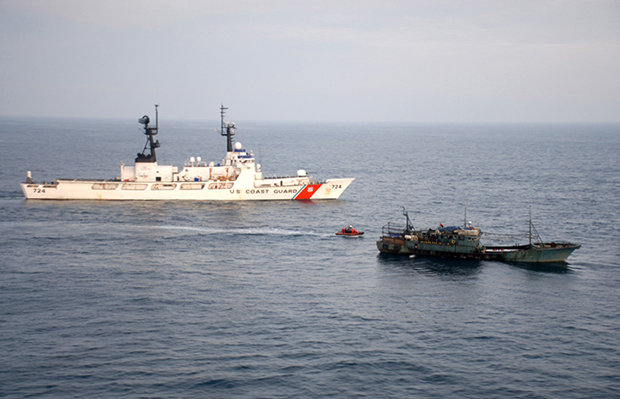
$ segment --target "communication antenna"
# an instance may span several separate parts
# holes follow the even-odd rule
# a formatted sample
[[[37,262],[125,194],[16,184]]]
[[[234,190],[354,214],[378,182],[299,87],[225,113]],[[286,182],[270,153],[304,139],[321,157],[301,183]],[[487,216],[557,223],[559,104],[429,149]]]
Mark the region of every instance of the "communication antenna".
[[[156,162],[156,154],[155,149],[160,147],[159,140],[155,141],[154,137],[158,132],[158,104],[155,104],[156,116],[156,127],[149,127],[150,119],[147,114],[139,119],[139,123],[144,125],[144,133],[147,137],[146,143],[142,152],[137,154],[136,162]]]
[[[225,113],[228,108],[221,104],[220,110],[221,118],[221,128],[220,132],[221,136],[227,136],[227,151],[232,153],[233,149],[233,144],[232,146],[233,141],[234,131],[236,128],[234,123],[224,122]]]
[[[465,203],[464,212],[464,228],[467,228],[467,203]]]

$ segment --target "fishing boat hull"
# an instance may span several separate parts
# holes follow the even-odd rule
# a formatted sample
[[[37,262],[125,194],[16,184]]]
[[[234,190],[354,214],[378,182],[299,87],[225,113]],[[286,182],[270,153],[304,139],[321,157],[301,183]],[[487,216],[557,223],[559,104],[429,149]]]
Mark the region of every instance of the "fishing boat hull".
[[[459,250],[458,245],[439,245],[435,244],[429,245],[403,238],[383,237],[377,241],[377,249],[384,254],[425,256],[450,259],[493,260],[493,261],[539,263],[551,263],[564,262],[581,245],[568,243],[547,243],[543,245],[504,246],[488,247],[482,247],[474,251],[468,251]]]
[[[579,249],[581,245],[568,243],[546,243],[542,245],[529,245],[509,247],[485,247],[485,255],[490,259],[495,259],[508,262],[550,263],[563,262],[571,255],[574,250]]]

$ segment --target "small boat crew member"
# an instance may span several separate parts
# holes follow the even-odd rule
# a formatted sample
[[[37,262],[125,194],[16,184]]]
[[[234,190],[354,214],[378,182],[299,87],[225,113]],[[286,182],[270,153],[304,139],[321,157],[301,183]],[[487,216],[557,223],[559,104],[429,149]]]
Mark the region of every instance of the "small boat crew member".
[[[358,234],[359,232],[350,225],[346,228],[343,228],[342,231],[342,233],[349,234]]]

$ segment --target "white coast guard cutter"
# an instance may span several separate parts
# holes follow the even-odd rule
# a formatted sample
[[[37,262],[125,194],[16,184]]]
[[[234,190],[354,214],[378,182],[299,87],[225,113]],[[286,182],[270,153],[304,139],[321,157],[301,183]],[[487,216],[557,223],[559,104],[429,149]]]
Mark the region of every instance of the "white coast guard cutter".
[[[153,138],[158,132],[158,115],[156,106],[156,127],[149,127],[150,119],[146,115],[138,121],[144,125],[144,133],[148,137],[143,151],[137,155],[134,166],[121,166],[121,177],[114,180],[80,179],[57,179],[49,183],[37,183],[33,181],[30,170],[27,174],[27,181],[20,184],[26,199],[71,200],[300,200],[337,199],[355,178],[328,179],[322,182],[312,180],[304,170],[298,170],[296,176],[276,177],[263,177],[260,164],[255,164],[253,152],[247,152],[239,142],[233,144],[235,124],[224,122],[225,106],[220,107],[221,119],[221,135],[227,137],[227,154],[221,162],[202,162],[200,157],[190,158],[190,162],[180,169],[171,165],[158,165],[155,150],[161,145]]]

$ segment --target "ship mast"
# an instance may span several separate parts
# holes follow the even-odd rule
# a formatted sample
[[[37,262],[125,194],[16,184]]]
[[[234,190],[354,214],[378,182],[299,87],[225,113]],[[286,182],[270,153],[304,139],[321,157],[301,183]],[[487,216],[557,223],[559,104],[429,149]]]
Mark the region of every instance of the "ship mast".
[[[220,132],[221,136],[227,136],[227,151],[232,153],[233,149],[233,144],[232,146],[233,141],[234,131],[236,128],[234,123],[224,122],[225,111],[229,108],[222,104],[220,108],[221,120],[221,128]]]
[[[464,223],[463,227],[466,228],[467,228],[467,203],[465,203],[464,212]]]
[[[531,209],[531,205],[529,208],[529,244],[531,247],[532,243],[532,224]]]
[[[406,218],[406,226],[405,231],[406,233],[410,233],[414,231],[414,227],[408,215],[408,213],[405,208],[406,207],[401,207],[403,210],[403,214]]]
[[[158,132],[158,104],[155,104],[156,116],[156,127],[149,127],[150,119],[147,114],[139,119],[139,123],[144,125],[144,133],[147,137],[146,143],[142,152],[137,154],[136,162],[156,162],[156,154],[155,149],[161,146],[160,145],[159,140],[155,141],[153,136],[155,136]],[[147,154],[147,150],[149,151]]]
[[[544,246],[544,243],[537,230],[532,221],[531,210],[531,205],[529,208],[529,244],[531,247],[532,243],[532,239],[533,235],[537,240],[538,242],[541,246]]]

